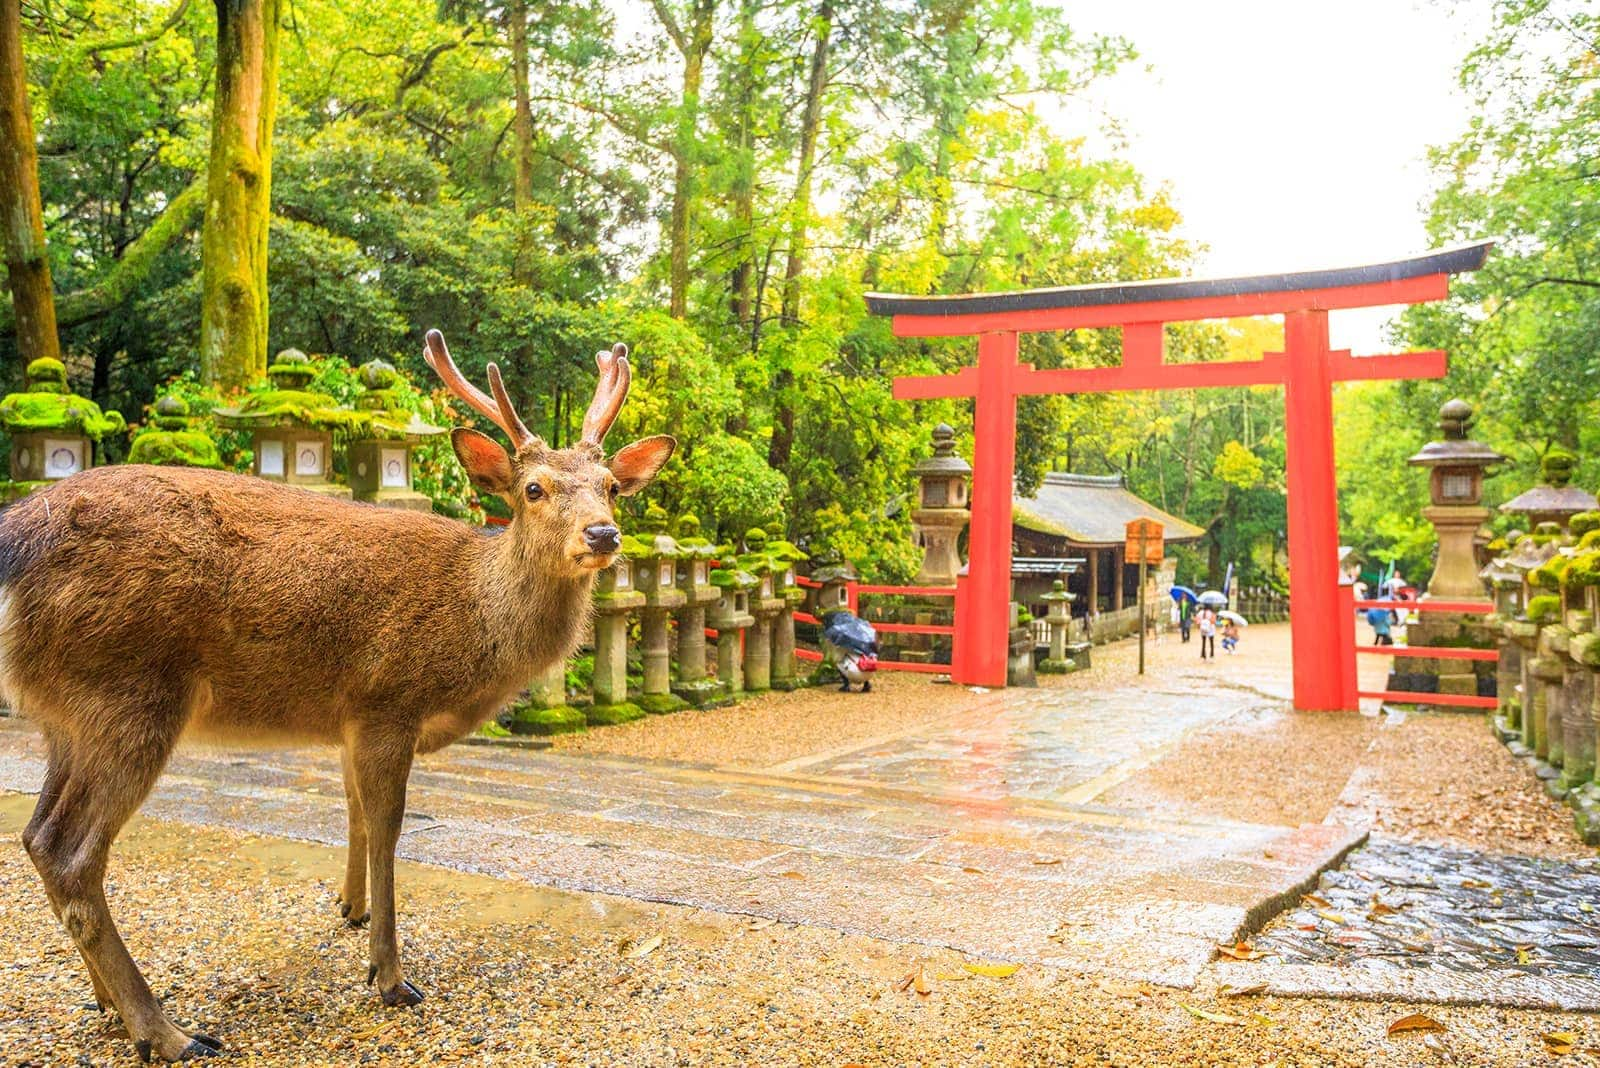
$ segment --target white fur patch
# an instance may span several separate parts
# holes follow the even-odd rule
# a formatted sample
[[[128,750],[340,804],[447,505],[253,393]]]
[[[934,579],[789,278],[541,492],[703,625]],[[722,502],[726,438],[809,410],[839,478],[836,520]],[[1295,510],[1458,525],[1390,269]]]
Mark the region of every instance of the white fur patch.
[[[7,650],[10,643],[10,614],[12,607],[12,598],[4,588],[0,586],[0,703],[10,705],[12,700],[7,667]]]

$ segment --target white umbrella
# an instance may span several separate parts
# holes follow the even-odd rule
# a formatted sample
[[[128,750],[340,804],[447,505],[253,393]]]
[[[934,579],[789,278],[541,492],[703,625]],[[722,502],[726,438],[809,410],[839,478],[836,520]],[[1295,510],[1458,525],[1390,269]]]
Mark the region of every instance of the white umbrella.
[[[1231,611],[1222,611],[1217,614],[1220,619],[1232,621],[1242,627],[1247,627],[1249,624],[1247,619],[1238,613]]]
[[[1220,591],[1208,590],[1199,595],[1198,601],[1199,605],[1216,608],[1226,607],[1228,600],[1227,596]]]

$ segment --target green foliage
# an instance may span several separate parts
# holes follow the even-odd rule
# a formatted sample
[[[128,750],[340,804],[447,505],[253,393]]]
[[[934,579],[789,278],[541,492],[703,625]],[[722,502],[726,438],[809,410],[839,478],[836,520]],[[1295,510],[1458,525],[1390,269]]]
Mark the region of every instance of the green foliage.
[[[103,412],[95,402],[71,393],[31,392],[8,394],[0,403],[0,428],[9,433],[50,430],[80,433],[97,442],[107,434],[119,433],[127,428],[120,412]]]
[[[1528,576],[1529,584],[1537,588],[1554,590],[1562,587],[1565,574],[1572,558],[1561,554],[1557,554],[1531,571]]]
[[[732,540],[752,525],[783,516],[788,496],[788,485],[782,474],[768,467],[763,456],[744,438],[715,433],[699,443],[695,451],[693,464],[681,473],[679,490],[683,503],[700,517],[717,516],[713,540]]]
[[[1569,586],[1586,587],[1600,585],[1600,551],[1593,550],[1581,552],[1573,556],[1564,576]]]
[[[1562,614],[1562,597],[1557,594],[1541,594],[1530,599],[1526,612],[1527,619],[1534,624],[1543,625],[1560,621]]]

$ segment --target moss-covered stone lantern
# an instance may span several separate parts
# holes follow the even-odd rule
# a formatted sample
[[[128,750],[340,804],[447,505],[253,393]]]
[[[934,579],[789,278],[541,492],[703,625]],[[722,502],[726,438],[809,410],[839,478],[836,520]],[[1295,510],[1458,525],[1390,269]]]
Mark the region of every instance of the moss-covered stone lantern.
[[[677,522],[676,585],[685,597],[677,615],[678,678],[673,686],[673,693],[699,709],[723,703],[722,688],[717,680],[710,677],[707,667],[705,628],[707,608],[720,600],[721,592],[711,581],[711,561],[716,555],[716,547],[701,535],[699,519],[691,513],[681,516]]]
[[[687,596],[677,583],[678,543],[666,531],[667,515],[659,505],[652,503],[646,511],[639,536],[631,539],[635,545],[628,553],[634,564],[635,583],[644,601],[641,613],[641,636],[643,671],[642,695],[637,703],[649,713],[669,713],[685,707],[687,702],[671,692],[669,617],[687,603]]]
[[[1600,635],[1592,627],[1588,632],[1574,635],[1568,653],[1586,680],[1567,701],[1570,721],[1562,783],[1568,790],[1567,802],[1574,809],[1574,823],[1579,834],[1588,845],[1600,845],[1600,782],[1597,778],[1597,751],[1600,747]],[[1592,607],[1600,590],[1600,531],[1591,530],[1584,534],[1567,575],[1569,583],[1583,587]]]
[[[749,608],[753,621],[746,635],[744,647],[744,686],[748,691],[759,692],[771,689],[772,645],[772,627],[776,618],[787,603],[777,595],[777,584],[785,566],[770,553],[766,532],[758,527],[748,530],[745,535],[746,552],[738,557],[739,566],[757,578],[758,584],[751,596]]]
[[[812,590],[813,597],[812,606],[809,611],[820,619],[830,612],[842,610],[852,610],[849,592],[850,586],[859,580],[859,575],[848,562],[836,562],[814,569],[809,577],[819,585]]]
[[[354,425],[354,438],[346,449],[348,479],[354,498],[388,507],[432,511],[432,500],[413,488],[414,450],[432,438],[447,432],[446,428],[430,425],[405,408],[401,398],[402,376],[391,364],[376,358],[358,369],[364,392],[356,398],[356,412],[368,417]]]
[[[1045,619],[1049,627],[1050,641],[1049,655],[1038,664],[1038,672],[1048,674],[1063,674],[1078,670],[1078,665],[1070,653],[1068,640],[1071,621],[1070,606],[1076,596],[1067,591],[1063,580],[1055,579],[1051,590],[1041,596],[1047,606]]]
[[[94,447],[107,434],[122,432],[127,427],[120,412],[103,412],[95,402],[71,392],[63,362],[47,357],[33,360],[26,367],[24,392],[9,394],[0,401],[0,428],[11,438],[10,481],[0,485],[0,501],[13,500],[48,482],[59,480],[95,465]]]
[[[224,468],[215,442],[209,434],[195,428],[188,403],[179,396],[169,394],[161,397],[152,405],[149,425],[135,436],[129,449],[128,462],[172,466],[183,466],[216,469]]]
[[[775,582],[774,595],[783,603],[772,623],[772,638],[771,685],[773,689],[792,690],[802,685],[797,672],[796,657],[795,612],[806,599],[806,592],[797,582],[796,565],[808,559],[807,554],[786,540],[772,539],[768,541],[768,553],[774,562]]]
[[[1521,703],[1517,693],[1522,671],[1520,646],[1511,636],[1510,627],[1523,612],[1523,585],[1521,573],[1509,565],[1506,555],[1510,548],[1503,539],[1490,542],[1492,557],[1478,576],[1490,589],[1496,610],[1484,621],[1495,638],[1499,656],[1495,664],[1497,705],[1495,712],[1495,730],[1503,742],[1521,730]]]
[[[725,695],[732,697],[742,693],[745,688],[742,658],[740,654],[741,633],[756,622],[750,611],[750,597],[760,586],[759,578],[745,570],[729,554],[723,558],[723,565],[712,572],[710,581],[719,593],[718,600],[709,608],[707,623],[718,632],[717,645],[718,678]]]
[[[1597,509],[1596,496],[1570,484],[1577,460],[1573,454],[1559,448],[1553,448],[1541,459],[1541,481],[1528,490],[1500,506],[1500,512],[1508,514],[1525,514],[1535,532],[1542,523],[1553,523],[1562,529],[1573,515]]]
[[[628,699],[626,668],[627,658],[628,614],[645,605],[645,598],[636,588],[635,575],[629,554],[643,548],[637,539],[625,535],[621,552],[611,567],[599,573],[595,593],[593,703],[586,713],[591,725],[627,722],[645,715],[644,709]]]
[[[971,466],[955,452],[954,429],[941,422],[932,431],[933,455],[912,467],[918,482],[917,506],[912,513],[915,536],[924,551],[923,563],[913,582],[923,585],[954,586],[961,564],[957,543],[970,518],[968,483]]]
[[[251,432],[254,455],[252,471],[260,477],[332,496],[350,498],[351,487],[332,482],[334,441],[333,431],[347,432],[363,419],[355,411],[339,406],[331,396],[307,390],[316,372],[306,354],[290,348],[279,353],[267,370],[270,389],[245,395],[236,407],[218,409],[213,415],[219,425]]]

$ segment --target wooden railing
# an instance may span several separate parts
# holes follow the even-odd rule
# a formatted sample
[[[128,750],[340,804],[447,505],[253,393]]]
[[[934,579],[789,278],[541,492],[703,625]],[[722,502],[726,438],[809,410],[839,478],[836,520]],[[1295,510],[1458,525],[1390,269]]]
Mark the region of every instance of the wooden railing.
[[[1377,608],[1402,613],[1446,612],[1456,614],[1485,615],[1495,611],[1491,602],[1426,600],[1422,601],[1355,600],[1349,587],[1341,587],[1341,595],[1349,599],[1347,644],[1354,654],[1475,661],[1495,661],[1499,655],[1496,650],[1453,647],[1378,645],[1354,645],[1354,612]],[[1489,696],[1384,690],[1360,691],[1352,677],[1350,684],[1357,697],[1420,704],[1489,709],[1497,707],[1499,699]],[[1351,676],[1356,675],[1353,657],[1348,669]]]
[[[850,611],[860,615],[860,597],[876,595],[927,597],[955,597],[955,587],[913,586],[897,586],[851,582],[846,584],[846,604]],[[954,639],[956,628],[952,625],[919,624],[872,622],[871,626],[878,632],[945,636]],[[942,674],[948,673],[951,667],[947,664],[886,660],[879,659],[877,668],[884,670]],[[796,657],[817,662],[824,658],[820,651],[796,648]],[[821,626],[821,620],[813,614],[796,611],[795,620]],[[811,589],[820,589],[822,584],[804,576],[795,579],[800,586]]]

